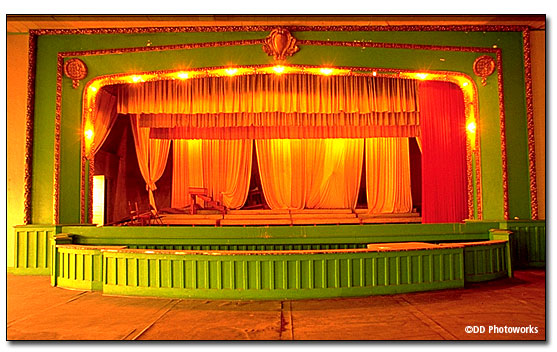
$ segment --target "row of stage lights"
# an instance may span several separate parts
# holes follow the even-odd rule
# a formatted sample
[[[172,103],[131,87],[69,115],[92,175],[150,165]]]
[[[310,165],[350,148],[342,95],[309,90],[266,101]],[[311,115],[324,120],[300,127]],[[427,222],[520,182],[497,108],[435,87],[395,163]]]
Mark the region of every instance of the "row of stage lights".
[[[157,73],[143,74],[141,75],[135,74],[119,76],[117,79],[118,83],[139,83],[156,80],[185,80],[193,78],[206,77],[219,77],[258,74],[274,74],[278,75],[292,73],[301,73],[326,76],[344,76],[352,73],[351,69],[342,69],[326,67],[306,67],[284,66],[278,65],[270,67],[254,67],[250,68],[240,67],[233,67],[208,70],[199,70]],[[434,73],[412,72],[401,72],[397,75],[404,78],[424,80],[443,80],[443,75]],[[468,95],[472,95],[473,88],[468,79],[461,76],[455,76],[456,81],[464,91],[469,91]],[[469,134],[474,135],[476,132],[476,123],[471,115],[466,127]],[[92,97],[103,85],[103,81],[98,81],[88,86]],[[93,141],[93,132],[92,128],[86,128],[84,132],[85,140]],[[377,76],[377,71],[371,71],[372,76]],[[92,111],[91,107],[88,111]]]
[[[228,76],[230,77],[243,75],[262,74],[274,74],[278,75],[292,73],[302,73],[325,76],[344,76],[352,73],[351,69],[343,69],[327,67],[304,67],[286,66],[276,65],[278,66],[253,68],[235,67],[223,68],[207,70],[198,70],[171,72],[123,75],[117,78],[120,83],[141,83],[154,80],[185,80],[193,78],[206,77],[219,77]],[[397,75],[400,77],[423,80],[433,80],[438,79],[440,75],[420,72],[402,72]],[[93,84],[89,85],[89,89],[93,94],[99,89],[98,84]],[[465,88],[470,84],[465,78],[460,83],[461,87]],[[378,76],[378,71],[372,71],[371,76]]]

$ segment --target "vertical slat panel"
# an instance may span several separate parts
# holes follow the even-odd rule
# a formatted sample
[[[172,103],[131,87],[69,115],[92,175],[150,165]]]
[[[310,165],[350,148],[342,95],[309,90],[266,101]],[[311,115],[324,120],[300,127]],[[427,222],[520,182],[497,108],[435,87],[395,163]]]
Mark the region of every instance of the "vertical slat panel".
[[[395,258],[395,275],[396,273],[395,279],[395,283],[396,285],[400,285],[401,283],[401,267],[400,263],[401,259],[399,255],[398,254]]]
[[[24,267],[27,268],[28,268],[28,262],[29,244],[29,233],[27,230],[25,233],[24,248],[23,255],[24,263]]]
[[[273,260],[270,260],[268,261],[269,265],[269,285],[271,290],[274,290],[276,286],[275,283],[275,265]]]
[[[314,284],[314,279],[315,271],[314,269],[315,261],[310,259],[309,261],[308,259],[308,286],[311,290],[312,289],[315,287]]]
[[[233,260],[229,262],[230,264],[230,283],[231,289],[236,289],[236,284],[235,286],[236,280],[236,276],[235,261]]]
[[[210,287],[210,283],[209,262],[208,260],[204,260],[203,262],[204,270],[204,288],[209,289]]]
[[[372,258],[371,266],[372,284],[372,286],[377,286],[378,284],[378,277],[377,258],[375,257]]]
[[[339,272],[340,271],[339,266],[339,259],[334,259],[334,286],[335,288],[339,288],[340,287],[340,283]]]
[[[387,257],[384,257],[384,273],[385,277],[384,278],[384,282],[385,286],[391,285],[390,284],[390,274],[389,265],[390,265],[389,261],[389,257],[385,256]]]
[[[361,287],[365,287],[365,260],[364,258],[360,258],[359,261],[360,270],[359,271],[359,286]]]
[[[196,289],[198,288],[197,275],[198,274],[197,270],[197,264],[198,264],[197,260],[193,259],[191,262],[192,268],[191,273],[192,271],[192,288]]]
[[[286,259],[285,258],[282,262],[282,287],[283,289],[287,289],[288,287],[288,263]]]
[[[222,283],[222,263],[224,263],[220,260],[219,259],[216,263],[216,279],[217,289],[221,289],[223,288]]]
[[[300,289],[301,285],[301,280],[302,274],[301,276],[300,260],[296,260],[295,263],[295,287],[296,289]]]
[[[408,256],[407,259],[407,282],[408,284],[412,284],[413,280],[412,279],[412,260],[413,256]]]

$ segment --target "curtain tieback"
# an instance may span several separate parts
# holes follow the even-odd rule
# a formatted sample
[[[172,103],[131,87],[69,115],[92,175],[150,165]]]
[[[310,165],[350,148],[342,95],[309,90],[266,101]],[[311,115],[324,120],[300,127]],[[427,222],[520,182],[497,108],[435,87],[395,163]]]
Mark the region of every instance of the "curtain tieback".
[[[146,190],[149,191],[155,191],[157,188],[154,182],[150,182],[146,184]]]

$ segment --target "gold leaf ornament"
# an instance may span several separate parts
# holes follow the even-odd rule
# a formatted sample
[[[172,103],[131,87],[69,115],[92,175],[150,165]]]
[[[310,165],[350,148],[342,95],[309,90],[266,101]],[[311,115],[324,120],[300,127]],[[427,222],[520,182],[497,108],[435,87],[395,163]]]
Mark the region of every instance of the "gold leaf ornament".
[[[287,29],[283,28],[278,28],[271,31],[269,35],[264,39],[263,49],[269,56],[273,56],[275,60],[281,61],[286,59],[286,57],[291,56],[299,50],[299,48],[296,44],[296,40]]]
[[[87,67],[83,61],[77,58],[71,58],[64,63],[64,73],[68,78],[72,79],[72,85],[75,90],[79,85],[79,80],[84,79],[87,75],[88,72]]]
[[[492,57],[487,55],[484,55],[479,57],[474,61],[473,68],[474,73],[478,76],[482,78],[481,82],[484,87],[487,83],[486,78],[494,73],[495,67],[495,61]]]

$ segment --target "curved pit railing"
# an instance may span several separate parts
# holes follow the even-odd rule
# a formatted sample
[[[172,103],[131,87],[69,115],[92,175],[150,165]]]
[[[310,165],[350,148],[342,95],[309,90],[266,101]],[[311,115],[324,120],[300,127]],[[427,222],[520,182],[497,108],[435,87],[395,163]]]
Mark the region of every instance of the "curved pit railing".
[[[55,238],[51,247],[53,262],[51,273],[52,285],[71,289],[99,290],[106,294],[187,298],[230,299],[301,299],[376,295],[463,287],[465,283],[489,280],[512,275],[509,244],[507,240],[494,240],[478,242],[439,244],[413,242],[369,244],[366,248],[302,250],[178,250],[132,249],[122,246],[73,245],[70,238],[62,235]]]

